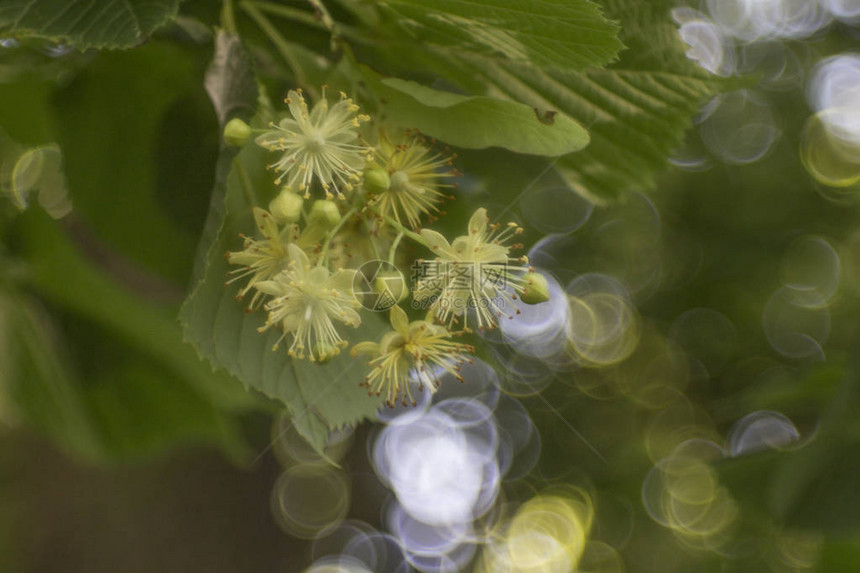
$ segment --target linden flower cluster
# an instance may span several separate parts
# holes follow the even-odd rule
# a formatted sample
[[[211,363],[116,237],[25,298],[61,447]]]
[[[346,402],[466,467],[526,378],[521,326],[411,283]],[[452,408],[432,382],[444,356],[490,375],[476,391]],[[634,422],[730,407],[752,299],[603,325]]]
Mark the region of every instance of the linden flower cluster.
[[[280,191],[265,208],[252,207],[256,235],[242,237],[242,249],[224,255],[232,266],[225,284],[241,283],[235,296],[239,301],[250,295],[249,312],[262,310],[267,317],[258,331],[280,330],[274,349],[286,342],[288,355],[295,359],[326,363],[349,345],[349,332],[362,325],[362,312],[389,310],[391,330],[373,334],[374,341],[357,341],[350,354],[367,356],[368,372],[362,385],[392,406],[400,396],[402,403],[415,403],[410,384],[435,391],[443,374],[464,381],[459,369],[475,348],[458,340],[473,329],[493,329],[501,318],[517,315],[516,300],[535,305],[548,299],[545,279],[528,266],[528,258],[511,254],[523,245],[511,242],[523,231],[517,224],[492,224],[484,207],[474,211],[465,234],[450,242],[438,232],[421,228],[422,221],[436,221],[442,201],[453,198],[453,158],[433,150],[433,144],[414,132],[390,126],[376,126],[344,92],[336,103],[329,103],[324,87],[320,98],[310,109],[301,90],[289,90],[285,117],[257,130],[235,118],[225,126],[225,141],[242,146],[252,140],[272,157],[268,166]],[[373,262],[403,268],[419,266],[424,271],[412,290],[412,308],[425,308],[425,317],[411,321],[402,306],[369,307],[364,289],[357,289],[365,277],[355,269]],[[408,260],[404,238],[432,254],[432,258]],[[401,303],[411,292],[404,288],[393,303]]]

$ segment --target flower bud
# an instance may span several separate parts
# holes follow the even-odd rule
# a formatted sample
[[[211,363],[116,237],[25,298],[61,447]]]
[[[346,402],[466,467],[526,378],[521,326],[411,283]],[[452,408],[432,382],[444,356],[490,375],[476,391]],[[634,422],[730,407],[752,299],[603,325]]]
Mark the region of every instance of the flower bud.
[[[238,146],[242,146],[246,144],[251,135],[251,129],[249,125],[239,118],[232,118],[226,125],[224,129],[224,139],[229,145]]]
[[[337,204],[331,200],[316,200],[312,206],[310,213],[308,217],[310,223],[328,229],[335,227],[341,221],[341,215]]]
[[[387,191],[390,187],[391,183],[389,175],[385,169],[379,168],[375,168],[367,171],[364,176],[364,187],[370,194],[377,194]]]
[[[527,304],[536,304],[548,301],[550,297],[546,278],[542,274],[535,272],[528,272],[522,277],[524,284],[521,294],[521,300]]]
[[[292,223],[298,221],[301,215],[303,202],[304,201],[302,196],[286,189],[283,189],[278,196],[269,203],[269,211],[279,223]]]
[[[380,271],[377,275],[372,285],[374,293],[380,295],[379,306],[386,308],[403,301],[409,292],[403,274],[396,270],[389,271]]]

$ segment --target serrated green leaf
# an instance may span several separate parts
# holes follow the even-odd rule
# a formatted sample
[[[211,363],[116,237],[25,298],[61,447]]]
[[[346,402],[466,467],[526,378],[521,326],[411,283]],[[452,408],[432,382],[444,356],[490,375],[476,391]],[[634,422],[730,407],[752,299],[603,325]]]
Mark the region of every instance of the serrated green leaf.
[[[590,146],[581,152],[561,159],[556,165],[557,170],[573,189],[596,202],[615,200],[632,191],[654,188],[654,174],[664,168],[672,151],[680,145],[683,135],[702,103],[730,85],[725,79],[711,75],[686,58],[686,48],[669,13],[669,7],[661,1],[653,4],[621,0],[608,3],[607,11],[622,21],[623,41],[631,48],[622,53],[621,60],[607,69],[587,71],[579,74],[543,70],[533,67],[473,58],[467,59],[477,74],[481,74],[491,83],[492,89],[514,100],[527,103],[541,109],[556,109],[588,127],[591,138]]]
[[[577,123],[563,115],[544,115],[537,110],[520,103],[481,96],[468,96],[432,89],[410,81],[391,78],[382,80],[375,93],[386,101],[382,111],[386,117],[395,123],[417,129],[423,133],[455,146],[476,149],[491,147],[502,147],[518,153],[549,156],[558,156],[577,151],[589,144],[588,132]]]
[[[158,28],[176,16],[180,0],[125,0],[121,2],[110,0],[6,0],[0,7],[0,35],[35,36],[68,43],[81,49],[90,48],[126,48],[141,44]]]
[[[604,65],[612,61],[622,46],[617,36],[618,26],[604,18],[599,7],[589,0],[544,0],[526,3],[518,0],[487,0],[480,2],[465,0],[389,0],[385,3],[402,18],[399,23],[415,40],[513,62],[526,63],[542,68],[573,71]]]
[[[330,430],[353,424],[374,414],[382,401],[369,395],[357,385],[365,377],[361,359],[352,359],[346,351],[325,366],[289,358],[283,349],[276,352],[271,350],[280,333],[272,331],[261,335],[257,329],[265,322],[262,313],[247,314],[244,305],[234,300],[238,286],[224,284],[228,266],[222,253],[241,248],[240,233],[249,234],[255,228],[250,202],[254,196],[273,195],[274,187],[266,169],[267,151],[250,143],[237,157],[234,148],[223,148],[219,160],[209,213],[198,251],[192,291],[182,308],[180,315],[186,338],[214,367],[225,369],[245,384],[286,405],[296,428],[320,453],[324,450]],[[245,58],[240,45],[224,39],[217,49],[231,51],[233,55],[216,55],[215,62],[233,62],[211,67],[210,74],[245,75],[237,69]],[[243,102],[237,109],[246,109],[255,103],[251,93],[243,93],[245,86],[225,78],[220,84],[228,87],[217,91],[217,97]],[[343,332],[353,340],[376,339],[383,318],[371,315],[357,331]],[[207,83],[217,81],[207,77]]]
[[[511,97],[546,108],[559,109],[588,127],[592,142],[587,149],[575,155],[562,158],[556,165],[557,170],[574,190],[596,202],[603,202],[620,198],[629,192],[653,188],[655,174],[667,165],[671,152],[680,145],[683,135],[702,103],[719,91],[720,82],[697,74],[686,76],[666,70],[601,70],[578,75],[549,74],[533,69],[508,69],[498,66],[488,74],[500,89],[504,89]]]
[[[251,232],[255,228],[250,206],[247,201],[238,167],[226,174],[221,170],[213,199],[227,203],[220,230],[212,243],[201,242],[199,254],[205,261],[201,266],[206,271],[182,308],[181,317],[187,338],[215,367],[224,368],[245,384],[286,405],[299,432],[321,453],[332,430],[373,416],[381,403],[379,398],[369,396],[358,385],[364,378],[363,362],[344,352],[326,365],[291,359],[282,348],[277,352],[271,349],[282,333],[273,331],[262,334],[257,329],[265,324],[263,313],[248,314],[243,304],[234,300],[238,287],[224,284],[228,266],[222,253],[242,247],[239,234]],[[263,168],[265,151],[249,144],[235,160],[239,166],[246,166],[247,171],[269,175]],[[359,329],[343,333],[352,341],[376,339],[383,322],[379,316],[364,316],[364,323]]]

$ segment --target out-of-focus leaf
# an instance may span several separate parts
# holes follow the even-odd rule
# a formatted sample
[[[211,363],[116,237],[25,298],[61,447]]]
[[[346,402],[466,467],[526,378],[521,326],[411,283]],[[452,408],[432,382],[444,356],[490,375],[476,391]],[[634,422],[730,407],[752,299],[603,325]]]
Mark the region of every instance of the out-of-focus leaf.
[[[175,101],[163,116],[155,143],[156,153],[155,195],[158,204],[178,226],[191,233],[198,235],[204,224],[209,197],[213,183],[221,136],[217,121],[205,94],[201,91]]]
[[[850,375],[832,395],[830,405],[824,409],[816,434],[811,442],[796,450],[785,452],[768,452],[737,457],[720,465],[721,474],[734,495],[751,508],[756,507],[780,523],[793,527],[835,533],[860,532],[860,498],[856,495],[857,485],[860,481],[860,425],[856,413],[860,404],[860,390],[854,374]],[[854,372],[860,371],[860,361],[855,359]]]
[[[224,284],[228,266],[222,253],[241,248],[240,233],[250,234],[255,228],[248,197],[272,196],[276,190],[265,167],[268,153],[254,144],[248,144],[237,157],[233,148],[224,147],[219,160],[209,213],[198,250],[192,291],[179,313],[187,338],[214,367],[226,369],[245,384],[287,405],[297,431],[322,453],[331,429],[353,424],[374,414],[380,403],[379,399],[370,397],[357,385],[363,378],[362,362],[343,353],[329,364],[321,365],[289,358],[283,349],[274,353],[271,348],[281,333],[272,331],[261,335],[256,329],[263,325],[263,313],[247,314],[243,304],[234,300],[237,286]],[[255,104],[256,94],[247,90],[247,84],[230,78],[242,78],[251,72],[240,70],[249,62],[239,43],[227,35],[219,39],[215,61],[207,76],[207,84],[219,86],[217,90],[210,90],[217,110],[227,106],[246,118],[245,112]],[[371,316],[358,332],[349,333],[353,340],[374,339],[381,319]],[[231,114],[223,113],[220,118],[225,122]]]
[[[789,526],[831,533],[860,532],[860,499],[856,494],[860,478],[860,443],[841,443],[834,441],[813,456],[798,458],[794,464],[787,464],[783,469],[783,475],[788,476],[798,465],[815,463],[815,475],[807,482],[802,484],[797,494],[784,509],[786,522]],[[778,482],[774,490],[780,491]]]
[[[838,533],[860,531],[860,502],[856,495],[857,485],[860,481],[860,445],[824,440],[793,452],[768,452],[751,454],[723,462],[719,466],[722,481],[747,511],[757,511],[786,526],[823,532]],[[804,467],[806,471],[798,471],[798,467]]]
[[[589,0],[544,0],[540,2],[526,3],[516,0],[486,0],[478,3],[465,0],[388,0],[384,3],[403,18],[397,23],[415,40],[491,57],[496,59],[534,65],[540,68],[549,68],[572,71],[604,65],[613,60],[622,46],[617,36],[618,26],[604,18],[599,7]]]
[[[176,15],[181,0],[6,0],[0,7],[0,34],[23,37],[36,36],[70,44],[78,48],[127,48],[141,44],[159,27],[165,24]]]
[[[68,198],[65,176],[62,166],[62,153],[56,145],[49,145],[29,149],[19,157],[12,171],[10,185],[13,202],[22,210],[28,207],[33,193],[38,193],[39,202],[46,212],[54,218],[62,218],[73,208]]]
[[[392,78],[378,82],[375,93],[385,101],[383,112],[388,119],[401,125],[417,129],[425,134],[458,147],[478,149],[490,147],[503,147],[515,152],[538,155],[557,156],[577,151],[588,145],[588,132],[565,115],[541,115],[537,110],[520,103],[481,96],[466,96],[432,89],[413,82]]]
[[[11,289],[0,293],[0,419],[7,423],[25,422],[56,439],[71,450],[93,458],[99,457],[103,452],[99,434],[65,361],[59,356],[56,331],[47,312],[33,299]]]
[[[79,371],[42,378],[51,383],[43,389],[31,379],[20,379],[26,388],[25,399],[16,402],[39,419],[45,406],[44,400],[33,398],[33,394],[58,388],[76,398],[66,400],[72,413],[77,402],[86,409],[72,423],[95,434],[97,447],[86,450],[50,426],[46,429],[78,452],[103,456],[127,456],[148,453],[188,440],[216,442],[236,456],[245,453],[234,423],[225,412],[240,412],[259,405],[259,400],[243,390],[225,373],[214,373],[182,340],[181,329],[174,319],[175,309],[145,302],[125,290],[83,258],[62,234],[56,224],[36,209],[20,216],[16,229],[28,261],[27,280],[52,306],[73,318],[70,352],[79,354]],[[53,363],[36,356],[32,368],[48,368]]]
[[[822,549],[819,570],[823,571],[839,573],[847,573],[853,571],[860,562],[860,538],[855,536],[852,538],[831,538],[826,541]]]
[[[52,116],[44,111],[49,107],[50,97],[54,86],[50,82],[21,79],[14,82],[0,82],[0,126],[9,138],[18,144],[26,147],[49,143],[54,139],[51,122]],[[8,157],[3,157],[0,161],[6,161]]]
[[[73,317],[63,317],[63,325],[76,366],[77,386],[87,402],[89,412],[108,458],[138,457],[157,453],[171,447],[190,444],[217,444],[228,454],[239,460],[246,459],[249,451],[241,439],[237,421],[230,416],[248,406],[247,394],[233,403],[216,405],[203,388],[191,383],[162,361],[153,359],[152,355],[96,324]],[[213,374],[212,386],[217,387],[221,381]],[[199,368],[205,372],[206,365],[201,363]]]
[[[179,224],[165,206],[156,186],[160,174],[157,139],[167,114],[176,102],[201,89],[202,70],[198,70],[193,53],[168,44],[153,42],[141,49],[127,52],[102,53],[55,95],[54,102],[57,114],[57,141],[64,154],[64,164],[69,191],[77,214],[91,226],[97,238],[108,244],[146,269],[177,284],[184,284],[190,274],[196,237],[190,228]]]

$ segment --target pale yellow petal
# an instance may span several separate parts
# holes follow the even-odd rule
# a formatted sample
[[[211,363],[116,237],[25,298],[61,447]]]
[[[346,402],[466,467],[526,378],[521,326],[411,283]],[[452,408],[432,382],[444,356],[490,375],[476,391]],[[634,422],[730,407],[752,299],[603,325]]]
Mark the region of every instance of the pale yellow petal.
[[[399,306],[396,305],[391,308],[390,315],[390,319],[393,329],[398,333],[404,336],[408,336],[409,321],[406,312]]]
[[[450,249],[450,245],[443,235],[431,229],[423,229],[420,234],[422,238],[426,241],[430,249],[435,253],[445,253]]]
[[[468,233],[471,235],[478,235],[483,234],[486,230],[488,219],[486,210],[484,207],[477,209],[470,219],[468,226]]]
[[[263,209],[258,207],[253,207],[253,215],[259,232],[268,240],[273,240],[279,238],[279,230],[276,222],[270,213]]]
[[[377,355],[379,352],[380,347],[379,343],[375,342],[367,341],[363,341],[353,346],[350,352],[351,357],[355,357],[360,354]]]
[[[352,269],[341,269],[331,275],[328,283],[330,287],[344,292],[351,293],[353,289],[353,283],[356,273],[356,271]]]
[[[256,137],[255,142],[262,147],[272,151],[277,150],[281,150],[284,139],[284,134],[276,129],[271,131],[268,131]]]
[[[307,111],[307,106],[302,95],[294,90],[290,90],[288,93],[287,100],[288,106],[293,117],[300,126],[306,121]]]
[[[288,251],[291,261],[294,263],[297,270],[302,271],[310,265],[307,254],[299,247],[293,243],[288,244]]]
[[[256,289],[265,294],[273,296],[280,296],[284,294],[283,284],[276,280],[267,280],[258,282],[254,285]]]

